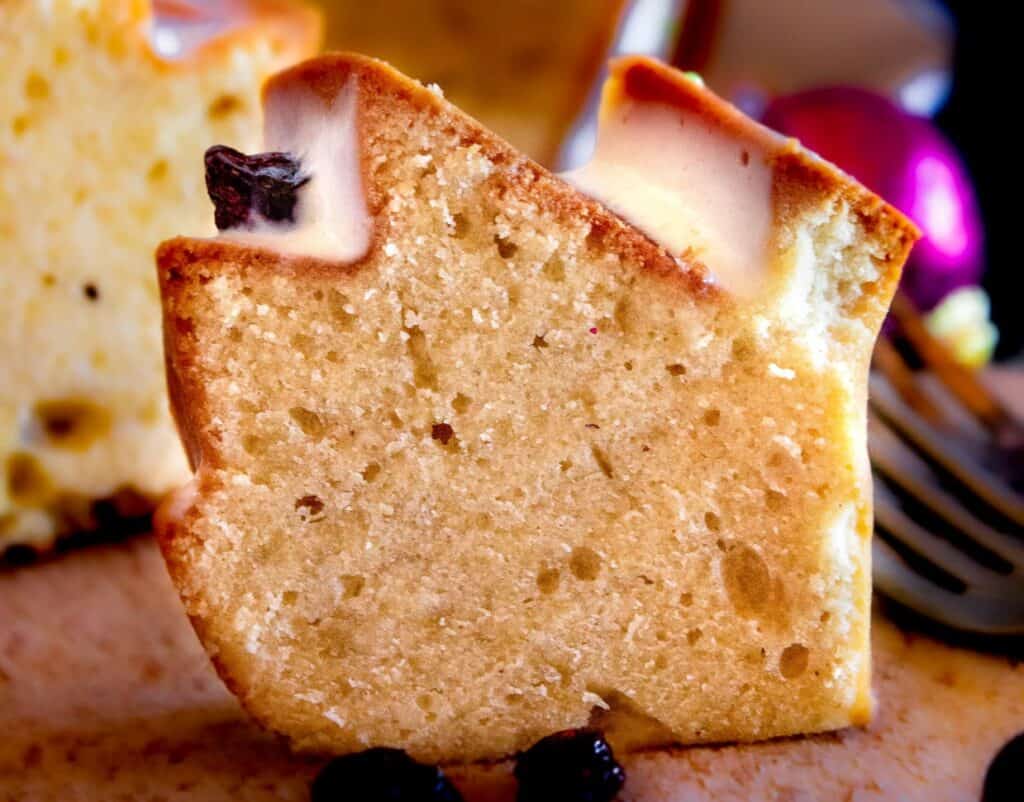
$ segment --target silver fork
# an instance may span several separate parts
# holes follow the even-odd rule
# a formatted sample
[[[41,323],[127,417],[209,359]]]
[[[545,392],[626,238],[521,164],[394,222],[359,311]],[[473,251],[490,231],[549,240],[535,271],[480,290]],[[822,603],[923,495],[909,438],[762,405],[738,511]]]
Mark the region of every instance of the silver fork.
[[[898,294],[892,312],[906,341],[930,370],[916,374],[890,342],[882,338],[876,348],[870,384],[869,420],[869,450],[875,477],[874,585],[881,593],[917,613],[954,630],[986,636],[1024,636],[1024,428],[970,372],[955,363],[940,343],[930,336],[910,301]]]

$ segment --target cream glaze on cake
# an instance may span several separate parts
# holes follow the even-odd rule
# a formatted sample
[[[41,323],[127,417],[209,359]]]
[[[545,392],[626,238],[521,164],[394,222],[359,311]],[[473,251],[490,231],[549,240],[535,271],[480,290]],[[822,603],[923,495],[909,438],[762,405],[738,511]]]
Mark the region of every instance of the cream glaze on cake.
[[[901,215],[830,166],[747,120],[680,74],[644,58],[616,62],[611,81],[631,103],[675,106],[718,130],[725,147],[764,153],[771,170],[769,217],[761,292],[752,297],[730,288],[735,272],[719,266],[717,217],[698,244],[659,242],[522,156],[430,92],[377,61],[338,54],[303,64],[270,81],[266,97],[318,97],[317,117],[354,92],[361,183],[372,225],[368,251],[352,262],[239,243],[231,232],[214,240],[179,239],[163,244],[158,255],[172,402],[197,478],[162,510],[157,531],[172,577],[222,676],[256,717],[304,749],[340,752],[393,744],[429,760],[463,760],[507,755],[556,730],[593,722],[638,733],[633,742],[748,740],[862,723],[869,716],[870,478],[865,455],[864,388],[870,350],[915,231]],[[624,195],[614,200],[621,214],[643,225],[644,204]]]

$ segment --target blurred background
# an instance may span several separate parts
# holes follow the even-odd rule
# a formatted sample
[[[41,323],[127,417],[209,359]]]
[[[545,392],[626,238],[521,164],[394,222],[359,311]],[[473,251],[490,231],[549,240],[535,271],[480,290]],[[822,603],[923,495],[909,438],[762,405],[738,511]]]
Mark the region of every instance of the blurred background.
[[[959,360],[970,367],[1019,357],[1024,341],[1024,322],[1017,312],[1017,283],[1007,244],[1008,223],[998,184],[1005,174],[1001,151],[992,142],[990,99],[998,49],[992,45],[1001,18],[986,4],[949,0],[541,0],[344,3],[326,0],[328,47],[358,50],[380,56],[424,81],[440,84],[447,96],[546,165],[565,169],[585,161],[593,144],[597,86],[606,57],[613,52],[647,53],[671,59],[677,66],[700,73],[709,86],[773,128],[799,139],[861,180],[915,220],[925,234],[906,270],[903,289],[924,314],[930,330],[948,343]]]

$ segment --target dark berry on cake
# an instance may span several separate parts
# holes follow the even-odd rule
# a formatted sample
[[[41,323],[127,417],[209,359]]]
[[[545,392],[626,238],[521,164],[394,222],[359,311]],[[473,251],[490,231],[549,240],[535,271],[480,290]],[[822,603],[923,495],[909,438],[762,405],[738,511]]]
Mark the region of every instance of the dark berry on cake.
[[[544,738],[520,756],[515,768],[515,775],[519,783],[517,802],[612,802],[625,783],[625,772],[615,759],[612,749],[601,733],[591,730],[566,730]]]
[[[1007,742],[995,756],[986,773],[982,798],[982,802],[1008,802],[1024,798],[1024,731]]]
[[[380,747],[334,759],[323,768],[312,784],[311,802],[421,802],[462,802],[462,796],[438,767],[418,763],[402,750]]]
[[[253,212],[272,222],[293,221],[298,190],[310,180],[310,176],[303,173],[300,161],[288,153],[266,153],[247,155],[226,146],[218,145],[208,149],[205,155],[206,182],[209,195],[215,206],[215,221],[218,229],[223,230],[247,225]]]

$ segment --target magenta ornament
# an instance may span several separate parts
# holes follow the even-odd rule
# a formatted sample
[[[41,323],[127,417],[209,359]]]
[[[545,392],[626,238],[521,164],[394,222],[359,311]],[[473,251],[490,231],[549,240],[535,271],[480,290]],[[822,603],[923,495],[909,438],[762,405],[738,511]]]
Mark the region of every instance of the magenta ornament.
[[[957,287],[978,284],[984,267],[983,229],[971,180],[954,147],[929,120],[908,114],[886,98],[869,91],[852,87],[835,87],[810,90],[773,99],[764,111],[763,122],[783,133],[797,138],[807,147],[841,167],[906,214],[921,228],[924,237],[914,248],[904,272],[902,287],[923,309],[931,309]]]

